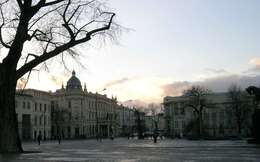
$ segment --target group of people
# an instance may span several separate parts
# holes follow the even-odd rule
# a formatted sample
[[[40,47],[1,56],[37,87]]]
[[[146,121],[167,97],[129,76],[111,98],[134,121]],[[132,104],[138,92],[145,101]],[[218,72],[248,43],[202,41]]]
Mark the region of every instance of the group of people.
[[[42,135],[40,133],[37,137],[38,146],[39,144],[40,146],[42,139]],[[62,139],[61,135],[57,135],[59,136],[56,136],[56,140],[57,138],[59,145],[61,142],[61,137]]]
[[[157,138],[159,137],[159,133],[156,131],[154,131],[152,136],[153,138],[154,143],[157,143]],[[40,133],[37,137],[38,146],[39,145],[40,145],[42,140],[42,136]],[[96,137],[97,141],[100,141],[101,143],[102,139],[102,135],[100,134],[99,133]],[[57,135],[59,136],[56,136],[56,140],[57,139],[59,144],[61,144],[61,139],[62,139],[61,135]],[[127,134],[129,140],[130,138],[131,137],[133,138],[135,136],[130,136],[132,135],[130,134],[131,133]],[[111,140],[114,140],[114,136],[113,133],[110,137]],[[160,135],[161,139],[162,139],[162,138]]]
[[[99,133],[96,137],[97,141],[101,141],[100,142],[102,141],[102,137],[104,137],[100,134]],[[114,135],[112,133],[110,136],[111,141],[112,140],[114,140]]]
[[[152,138],[155,144],[156,143],[157,143],[158,136],[160,139],[163,139],[163,135],[156,130],[154,130],[153,133],[146,134],[144,133],[141,135],[142,139],[149,138],[147,139]],[[127,133],[127,137],[128,139],[132,138],[132,139],[136,136],[138,136],[138,134],[135,135],[134,133]]]

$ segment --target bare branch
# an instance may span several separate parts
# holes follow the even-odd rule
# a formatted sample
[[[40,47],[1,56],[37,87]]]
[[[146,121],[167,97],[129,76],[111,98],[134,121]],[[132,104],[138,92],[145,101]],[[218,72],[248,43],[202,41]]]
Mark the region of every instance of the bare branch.
[[[91,37],[92,35],[92,34],[100,32],[106,30],[108,30],[110,27],[114,17],[116,14],[111,12],[103,12],[102,14],[101,12],[101,16],[103,14],[111,14],[111,15],[108,25],[103,26],[105,27],[98,28],[93,30],[88,33],[87,32],[87,37]]]
[[[0,41],[3,46],[7,48],[11,48],[10,47],[7,43],[4,42],[2,33],[2,29],[5,24],[5,19],[2,8],[2,5],[8,1],[9,0],[6,0],[6,1],[0,4],[0,12],[2,19],[3,22],[2,23],[0,26]]]
[[[69,19],[68,20],[69,23],[71,20],[75,15],[81,7],[86,6],[94,2],[96,0],[93,0],[84,4],[78,5],[77,7],[71,15]]]
[[[61,2],[64,2],[66,0],[56,0],[51,2],[45,3],[40,7],[45,7],[57,4]],[[46,0],[41,0],[44,1]]]
[[[67,1],[65,0],[57,0],[49,2],[46,3],[46,0],[40,0],[36,6],[33,7],[37,10],[39,10],[41,8],[49,6],[55,5],[62,2]]]
[[[66,14],[71,3],[71,0],[68,0],[68,4],[66,6],[64,11],[62,15],[62,17],[64,24],[63,25],[65,28],[69,33],[72,40],[75,40],[75,36],[72,30],[69,25],[69,21],[66,20]]]
[[[33,31],[31,35],[26,39],[30,41],[33,37],[38,41],[43,43],[44,47],[42,45],[42,53],[36,58],[27,63],[18,69],[16,74],[16,78],[18,79],[31,69],[43,62],[66,51],[70,54],[72,50],[71,48],[77,45],[88,41],[96,34],[101,33],[105,31],[110,29],[114,16],[115,18],[115,13],[109,12],[101,12],[100,17],[104,15],[109,15],[108,21],[95,20],[91,20],[91,21],[78,27],[76,23],[78,20],[79,16],[82,12],[80,9],[81,7],[86,6],[95,1],[95,0],[82,4],[77,5],[73,10],[74,11],[69,11],[69,8],[72,4],[71,0],[68,0],[67,2],[50,10],[52,12],[56,12],[61,16],[61,20],[63,23],[64,30],[59,31],[55,29],[57,27],[51,27],[48,32],[44,31],[39,28]],[[45,6],[53,4],[57,4],[64,1],[62,0],[58,0],[47,3],[45,0],[41,0],[36,6]],[[95,22],[99,22],[100,24],[99,26],[103,23],[108,23],[101,27],[98,27],[89,31],[87,31],[86,27]],[[45,13],[40,16],[35,20],[31,26],[32,27],[44,17],[49,13]],[[59,42],[57,38],[58,35],[63,36],[61,37],[66,39],[62,40]],[[81,35],[83,37],[77,37],[81,32],[85,32],[86,34],[85,36]],[[67,31],[67,35],[61,32]],[[58,9],[62,9],[63,7],[63,11],[59,11]],[[74,18],[74,23],[70,23]],[[72,54],[71,56],[73,57],[76,55]],[[97,11],[101,11],[98,8]]]
[[[60,8],[64,6],[62,5],[61,5],[57,7],[51,10],[50,10],[42,15],[36,18],[38,19],[34,20],[33,21],[30,27],[29,26],[29,30],[39,21],[43,19],[43,18],[49,14],[53,13],[51,12],[55,12]]]

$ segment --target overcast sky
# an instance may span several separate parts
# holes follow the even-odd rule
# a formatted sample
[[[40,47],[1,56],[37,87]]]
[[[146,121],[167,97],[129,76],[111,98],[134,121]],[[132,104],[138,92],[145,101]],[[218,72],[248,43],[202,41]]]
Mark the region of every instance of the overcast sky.
[[[107,3],[117,14],[117,22],[131,30],[122,34],[119,40],[119,44],[111,43],[101,47],[97,46],[82,48],[80,52],[86,56],[83,62],[88,68],[84,69],[74,66],[69,68],[76,70],[76,74],[83,84],[86,83],[89,90],[94,92],[102,89],[106,86],[108,95],[116,95],[120,101],[133,100],[137,99],[147,102],[161,102],[164,95],[179,95],[182,90],[188,85],[195,84],[202,84],[215,91],[225,91],[228,84],[237,83],[243,87],[252,84],[260,84],[259,74],[260,70],[260,0],[162,0],[158,1],[152,0],[111,0]],[[67,80],[71,75],[60,69],[50,70],[50,73],[40,72],[40,75],[35,73],[29,83],[28,87],[52,91],[61,87],[62,82],[66,85]]]

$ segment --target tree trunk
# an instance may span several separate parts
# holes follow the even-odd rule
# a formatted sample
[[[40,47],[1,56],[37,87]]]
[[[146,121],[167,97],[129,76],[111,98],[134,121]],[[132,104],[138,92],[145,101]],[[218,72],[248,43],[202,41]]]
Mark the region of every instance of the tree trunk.
[[[18,126],[17,117],[15,109],[15,102],[16,84],[17,80],[15,79],[16,75],[15,74],[15,70],[11,70],[14,68],[9,69],[8,66],[6,66],[0,65],[0,152],[3,153],[14,153],[23,152],[18,132]]]
[[[198,117],[198,137],[201,138],[202,136],[202,112],[199,112]]]
[[[242,128],[242,124],[240,120],[239,119],[237,123],[238,127],[238,136],[240,136],[242,131],[241,132]]]

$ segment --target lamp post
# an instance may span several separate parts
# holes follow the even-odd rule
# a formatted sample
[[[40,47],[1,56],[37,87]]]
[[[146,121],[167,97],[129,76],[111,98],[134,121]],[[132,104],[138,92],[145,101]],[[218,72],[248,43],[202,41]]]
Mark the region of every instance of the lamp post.
[[[99,124],[98,115],[97,106],[98,96],[98,92],[96,92],[96,94],[95,98],[96,96],[95,101],[95,110],[96,124],[96,128],[95,126],[96,130],[95,128],[96,136],[97,140],[99,140]],[[101,91],[100,92],[100,93],[106,90],[106,88],[105,88]],[[101,137],[100,138],[101,140]]]

